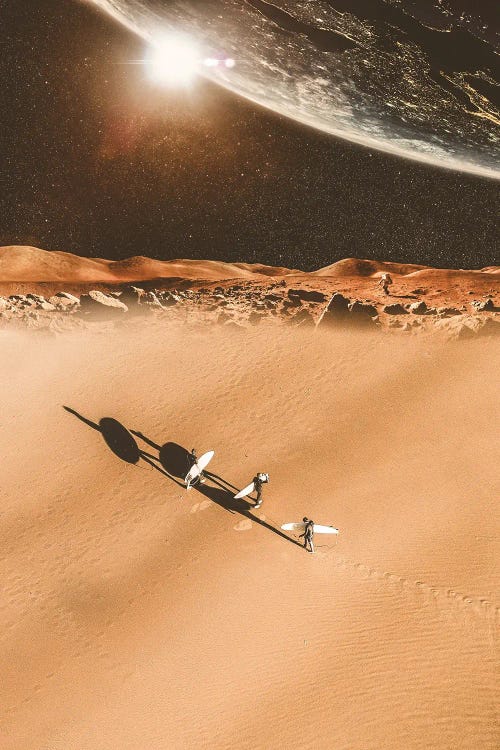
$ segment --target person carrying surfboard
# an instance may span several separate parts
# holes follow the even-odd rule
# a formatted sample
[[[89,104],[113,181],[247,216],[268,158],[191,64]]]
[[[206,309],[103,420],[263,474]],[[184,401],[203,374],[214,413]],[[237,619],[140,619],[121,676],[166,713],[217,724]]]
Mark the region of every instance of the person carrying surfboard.
[[[258,474],[253,478],[254,488],[257,495],[256,500],[254,507],[259,508],[262,503],[263,480],[260,474]]]
[[[299,534],[299,538],[304,538],[304,548],[311,553],[314,553],[314,545],[313,541],[314,535],[314,522],[306,517],[304,517],[303,522],[305,526],[303,534]],[[310,549],[307,548],[309,544]]]
[[[263,485],[269,482],[269,475],[266,473],[258,473],[247,486],[234,495],[234,499],[238,500],[248,496],[255,492],[258,494],[255,502],[254,508],[258,508],[262,503],[262,493]]]
[[[191,452],[188,455],[188,476],[192,467],[198,464],[198,459],[197,454],[195,448],[192,448]],[[192,480],[187,482],[187,489],[196,484],[201,483],[205,483],[206,479],[202,470],[200,470],[199,474]]]

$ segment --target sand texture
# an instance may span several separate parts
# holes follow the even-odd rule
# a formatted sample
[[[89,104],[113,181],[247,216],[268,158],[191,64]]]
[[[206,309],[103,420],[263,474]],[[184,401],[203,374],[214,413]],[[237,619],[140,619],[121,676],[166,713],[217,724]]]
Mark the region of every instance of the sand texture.
[[[449,343],[423,339],[386,337],[376,332],[308,331],[283,327],[280,336],[219,328],[197,330],[153,320],[123,328],[103,327],[50,337],[36,331],[0,331],[0,369],[2,381],[1,473],[0,747],[4,750],[326,749],[367,750],[384,748],[493,750],[499,746],[497,671],[500,572],[498,534],[498,381],[500,350],[498,338]],[[338,539],[316,535],[317,553],[310,556],[278,527],[285,521],[300,521],[304,515],[341,529]],[[206,484],[186,492],[180,479],[185,450],[216,450]],[[258,470],[270,473],[262,507],[253,512],[250,501],[232,501],[232,494],[247,484]]]

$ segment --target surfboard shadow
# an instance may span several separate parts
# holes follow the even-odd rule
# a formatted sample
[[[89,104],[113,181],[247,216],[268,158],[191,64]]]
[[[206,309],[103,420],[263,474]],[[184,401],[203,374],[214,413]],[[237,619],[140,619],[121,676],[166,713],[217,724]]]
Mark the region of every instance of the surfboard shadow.
[[[127,463],[136,465],[141,458],[156,470],[179,486],[185,488],[184,482],[178,480],[184,478],[191,465],[191,455],[188,450],[176,443],[168,442],[160,446],[140,432],[129,430],[114,418],[104,417],[97,423],[88,419],[70,407],[62,406],[65,410],[96,431],[100,432],[106,444],[115,455]],[[205,475],[215,486],[199,483],[193,487],[201,494],[229,512],[238,514],[265,528],[289,542],[302,548],[301,544],[278,529],[252,513],[253,507],[245,498],[235,500],[234,495],[238,488],[218,475],[205,471]],[[133,434],[158,451],[158,456],[142,451],[133,436]]]
[[[260,525],[289,542],[298,546],[302,549],[303,545],[299,542],[283,533],[283,532],[252,513],[253,506],[244,499],[235,499],[233,491],[238,489],[226,481],[213,474],[209,475],[216,487],[205,484],[198,484],[194,487],[198,492],[224,509],[232,513],[236,513]],[[228,485],[232,490],[227,489]]]
[[[219,482],[229,489],[235,490],[233,494],[238,492],[239,488],[229,482],[221,477],[205,469],[203,473],[207,477],[213,481],[217,484]]]
[[[95,423],[81,415],[70,407],[64,406],[64,409],[100,433],[109,449],[118,457],[125,462],[132,464],[137,464],[141,456],[141,452],[137,443],[128,430],[119,422],[113,418],[107,417],[100,419],[99,423]]]
[[[192,454],[186,449],[175,442],[167,442],[162,445],[156,443],[142,433],[137,431],[131,430],[132,434],[137,436],[146,443],[158,451],[158,456],[153,458],[159,461],[161,465],[170,477],[176,477],[183,480],[192,465]]]
[[[129,464],[137,465],[140,459],[142,459],[158,472],[172,480],[179,486],[184,487],[184,483],[178,481],[174,475],[170,475],[165,469],[157,464],[161,462],[159,457],[140,449],[132,434],[134,434],[140,437],[155,448],[160,448],[150,441],[146,440],[142,434],[129,430],[114,418],[106,417],[100,419],[98,423],[93,422],[77,412],[77,411],[67,406],[62,406],[66,411],[75,416],[82,422],[98,432],[100,432],[108,448],[119,458]]]

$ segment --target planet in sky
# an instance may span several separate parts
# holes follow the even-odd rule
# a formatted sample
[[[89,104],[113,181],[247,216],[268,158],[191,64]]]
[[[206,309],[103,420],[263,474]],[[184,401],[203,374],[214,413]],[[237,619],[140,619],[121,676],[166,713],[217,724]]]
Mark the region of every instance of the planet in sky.
[[[433,165],[496,179],[500,179],[499,142],[500,127],[499,64],[499,35],[495,25],[495,10],[490,0],[275,0],[271,3],[258,0],[90,0],[97,6],[143,38],[151,51],[144,54],[159,78],[172,79],[177,69],[185,84],[194,71],[238,94],[283,116],[366,147]]]

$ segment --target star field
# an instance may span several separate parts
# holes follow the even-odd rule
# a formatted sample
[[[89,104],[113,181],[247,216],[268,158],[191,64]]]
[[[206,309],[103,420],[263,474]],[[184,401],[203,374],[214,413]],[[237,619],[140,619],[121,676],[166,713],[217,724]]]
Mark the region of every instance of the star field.
[[[24,244],[113,259],[140,254],[162,259],[184,257],[270,263],[310,270],[350,256],[452,267],[477,268],[498,263],[498,182],[431,168],[363,149],[301,126],[253,106],[201,80],[190,90],[173,92],[148,82],[141,66],[128,64],[144,55],[143,45],[134,37],[82,4],[49,0],[5,0],[0,11],[3,39],[0,74],[3,105],[0,111],[1,188],[0,193],[0,245]]]

